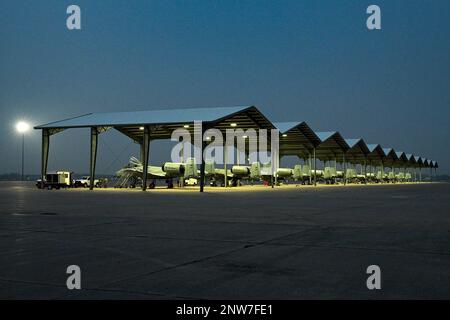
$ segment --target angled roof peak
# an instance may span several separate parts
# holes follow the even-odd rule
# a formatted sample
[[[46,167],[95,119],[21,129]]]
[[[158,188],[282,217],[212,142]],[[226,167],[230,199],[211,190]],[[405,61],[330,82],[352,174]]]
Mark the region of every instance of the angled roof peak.
[[[315,132],[315,133],[319,138],[322,141],[324,141],[330,138],[334,135],[337,134],[337,131],[330,131],[326,132]]]

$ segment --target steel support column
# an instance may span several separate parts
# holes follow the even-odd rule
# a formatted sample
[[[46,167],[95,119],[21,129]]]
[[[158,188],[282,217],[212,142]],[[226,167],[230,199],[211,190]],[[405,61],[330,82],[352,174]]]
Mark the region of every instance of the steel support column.
[[[312,163],[311,154],[309,151],[309,160],[308,158],[309,166],[309,183],[311,186],[312,182]]]
[[[43,129],[42,132],[42,140],[41,161],[41,182],[44,183],[45,176],[47,172],[48,162],[49,149],[49,145],[50,133],[48,129]]]
[[[201,151],[200,149],[201,155],[200,174],[200,192],[204,192],[205,176],[205,160],[203,154],[205,147],[206,142],[202,141],[201,146]]]
[[[146,191],[147,187],[148,170],[149,160],[150,137],[150,127],[145,125],[144,129],[143,138],[141,148],[142,163],[143,167],[142,174],[142,191]]]
[[[345,186],[346,184],[346,160],[345,153],[343,153],[343,182]]]
[[[181,150],[180,149],[181,153],[181,163],[186,163],[184,157],[184,145],[185,147],[184,141],[182,141]],[[179,179],[179,185],[182,189],[184,186],[184,173]]]
[[[317,170],[316,152],[316,148],[313,148],[313,152],[314,164],[314,186],[316,186],[317,182],[316,172]]]
[[[228,147],[225,142],[224,153],[224,187],[228,187],[228,183],[227,168],[228,149]]]
[[[203,140],[206,129],[204,124],[202,124],[201,137],[201,141],[200,146],[201,144],[200,153],[201,160],[200,165],[200,192],[204,192],[205,176],[205,166],[204,151],[206,146],[206,142]],[[239,159],[239,155],[238,153],[238,157]]]
[[[90,184],[89,189],[92,190],[94,189],[95,177],[96,161],[98,145],[98,131],[97,127],[91,127],[90,156]]]

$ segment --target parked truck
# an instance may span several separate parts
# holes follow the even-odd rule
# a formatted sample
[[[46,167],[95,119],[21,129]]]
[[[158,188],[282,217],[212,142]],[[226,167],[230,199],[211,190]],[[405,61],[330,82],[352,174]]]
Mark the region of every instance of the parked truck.
[[[37,180],[36,186],[40,189],[53,189],[68,188],[73,187],[73,181],[72,177],[73,173],[68,171],[55,171],[57,172],[52,172],[48,173],[44,176],[44,180],[42,182],[42,179]]]
[[[85,188],[90,186],[90,176],[84,176],[79,179],[76,179],[74,185],[76,188],[81,187],[85,187]],[[94,179],[94,185],[95,187],[99,187],[99,184],[100,180],[98,179]]]

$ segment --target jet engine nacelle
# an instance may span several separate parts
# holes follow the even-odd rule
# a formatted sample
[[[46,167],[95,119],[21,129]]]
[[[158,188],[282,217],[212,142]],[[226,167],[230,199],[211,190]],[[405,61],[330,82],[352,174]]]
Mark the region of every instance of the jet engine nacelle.
[[[287,178],[292,177],[293,173],[293,170],[289,168],[278,168],[277,171],[277,177],[282,178]]]
[[[163,164],[162,169],[168,176],[183,176],[185,171],[185,167],[184,164],[179,163],[175,163],[167,162]]]
[[[233,175],[238,176],[248,176],[250,175],[250,171],[249,167],[245,166],[238,166],[236,165],[232,167],[231,171]]]

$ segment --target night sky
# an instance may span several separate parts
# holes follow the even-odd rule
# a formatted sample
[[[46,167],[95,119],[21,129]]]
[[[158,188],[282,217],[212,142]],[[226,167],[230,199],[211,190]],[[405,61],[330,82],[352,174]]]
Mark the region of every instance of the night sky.
[[[439,173],[450,173],[450,1],[442,0],[426,1],[316,1],[243,1],[170,1],[62,0],[46,1],[0,0],[0,173],[20,172],[20,140],[14,126],[18,120],[24,119],[36,125],[91,112],[123,111],[204,106],[255,105],[273,121],[306,121],[316,131],[339,131],[347,138],[363,138],[369,143],[373,143],[437,160],[440,166]],[[64,132],[52,137],[48,170],[65,168],[80,173],[88,172],[89,162],[89,129],[78,129]],[[130,156],[138,154],[138,147],[126,137],[113,131],[101,135],[97,173],[112,173],[125,164]],[[41,131],[33,130],[26,134],[26,173],[39,173]],[[71,4],[80,5],[82,12],[82,31],[69,31],[66,27],[66,7]],[[366,8],[371,4],[380,5],[382,14],[382,30],[369,31],[366,27]],[[171,156],[169,142],[154,142],[151,147],[150,162],[158,165]]]

